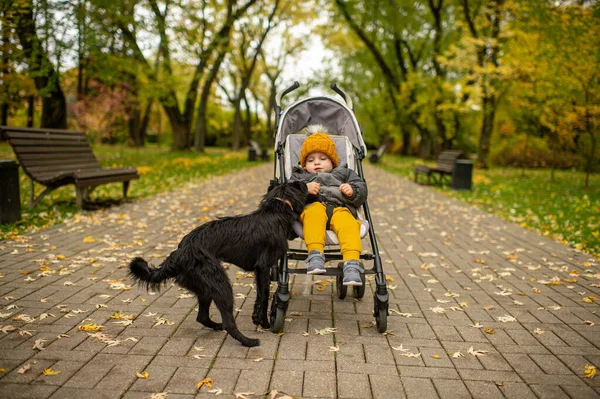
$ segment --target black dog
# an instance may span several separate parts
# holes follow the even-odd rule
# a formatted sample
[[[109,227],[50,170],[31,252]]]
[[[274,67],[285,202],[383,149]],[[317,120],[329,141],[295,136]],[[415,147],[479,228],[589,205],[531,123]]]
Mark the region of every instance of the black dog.
[[[196,294],[199,304],[197,321],[207,327],[217,330],[225,329],[233,338],[250,347],[259,345],[259,340],[247,338],[237,329],[233,313],[233,291],[228,277],[220,261],[234,264],[247,271],[255,271],[257,296],[252,317],[254,323],[268,329],[269,323],[267,318],[270,278],[270,269],[288,250],[288,237],[292,231],[292,225],[304,209],[308,193],[306,183],[292,182],[276,186],[265,195],[257,210],[247,215],[221,218],[199,226],[184,237],[176,250],[171,253],[158,268],[150,267],[143,258],[134,258],[129,266],[130,276],[149,289],[159,289],[163,282],[172,278],[182,287]],[[209,316],[209,308],[213,300],[221,315],[222,323],[214,323]]]

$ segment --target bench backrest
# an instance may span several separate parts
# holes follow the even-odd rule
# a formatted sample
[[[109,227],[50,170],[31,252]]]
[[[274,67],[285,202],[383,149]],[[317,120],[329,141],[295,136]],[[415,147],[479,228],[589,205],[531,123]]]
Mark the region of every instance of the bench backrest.
[[[457,160],[466,158],[466,155],[462,151],[458,150],[448,150],[446,151],[442,151],[439,156],[437,160],[437,169],[439,169],[451,173],[455,166]]]
[[[71,172],[76,170],[97,169],[101,167],[91,148],[84,133],[76,131],[53,129],[43,129],[0,126],[1,132],[12,147],[23,170],[33,179],[40,182],[48,180],[62,172]]]

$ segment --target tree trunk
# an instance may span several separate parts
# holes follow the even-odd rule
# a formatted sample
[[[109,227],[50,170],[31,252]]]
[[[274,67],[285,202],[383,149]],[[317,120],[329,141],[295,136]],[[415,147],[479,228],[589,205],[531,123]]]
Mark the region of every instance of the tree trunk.
[[[478,149],[477,163],[478,167],[486,169],[489,167],[487,160],[489,154],[491,137],[493,131],[496,109],[495,95],[488,95],[484,89],[483,106],[483,120],[481,132]]]
[[[205,144],[207,132],[206,109],[207,111],[208,100],[212,86],[218,74],[221,65],[227,52],[227,48],[229,44],[229,35],[227,39],[220,51],[205,81],[201,91],[200,100],[197,116],[195,129],[194,142],[195,149],[199,152],[205,152]]]
[[[190,128],[189,123],[183,119],[177,105],[166,105],[163,101],[162,105],[164,110],[167,115],[172,131],[173,140],[171,149],[175,151],[188,149],[189,145]]]
[[[42,106],[41,127],[67,129],[67,113],[66,100],[60,86],[59,74],[48,58],[41,45],[35,29],[33,15],[33,6],[32,2],[24,2],[22,6],[14,15],[15,27],[26,59],[29,67],[29,71],[34,80],[37,90],[43,94],[42,101]]]
[[[33,127],[34,125],[35,105],[35,96],[31,94],[28,98],[27,127]]]
[[[235,99],[234,110],[234,116],[232,132],[232,150],[236,151],[240,149],[240,136],[242,124],[241,117],[241,100],[239,97]]]
[[[147,130],[149,123],[153,104],[153,100],[152,98],[148,100],[148,105],[147,103],[142,122],[142,124],[140,130],[140,134],[142,138],[142,143],[145,143],[145,139],[147,135]]]
[[[245,139],[242,144],[245,145],[251,140],[251,136],[252,116],[252,112],[249,105],[248,100],[246,95],[244,95],[243,98],[244,104],[246,108],[246,117],[243,121],[244,135]]]
[[[129,133],[130,138],[134,147],[144,147],[144,138],[141,134],[141,118],[140,105],[136,98],[132,103],[128,112],[129,117],[128,121]]]
[[[10,29],[9,20],[8,3],[2,3],[1,16],[2,45],[0,53],[0,72],[1,76],[0,81],[1,82],[0,89],[0,125],[8,125],[9,100],[9,96],[8,83],[6,79],[11,70],[10,66],[9,45]]]

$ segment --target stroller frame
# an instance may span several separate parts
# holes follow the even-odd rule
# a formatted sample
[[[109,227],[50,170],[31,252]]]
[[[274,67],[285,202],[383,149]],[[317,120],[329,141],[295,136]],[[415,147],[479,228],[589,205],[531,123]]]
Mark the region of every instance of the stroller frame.
[[[367,200],[362,206],[363,214],[369,225],[368,230],[372,253],[364,253],[359,256],[361,260],[373,261],[373,268],[369,269],[365,268],[361,286],[353,286],[353,296],[358,299],[364,296],[366,287],[365,274],[374,274],[376,287],[374,294],[374,313],[377,329],[381,334],[387,330],[387,318],[389,310],[389,296],[386,284],[386,279],[383,268]],[[306,274],[307,268],[289,269],[288,260],[305,260],[309,251],[301,249],[289,249],[283,258],[279,259],[279,264],[272,265],[271,272],[271,281],[277,281],[277,288],[273,296],[269,314],[271,329],[276,334],[283,330],[285,319],[285,315],[291,296],[289,288],[289,274]],[[274,177],[270,185],[283,184],[287,179],[285,172],[284,153],[285,140],[279,140],[281,116],[286,113],[281,110],[281,99],[287,94],[299,87],[298,81],[281,92],[276,96],[275,113],[275,133],[276,137],[275,150]],[[362,140],[362,133],[354,116],[352,102],[349,96],[333,82],[330,87],[344,99],[345,105],[336,99],[325,97],[311,97],[299,100],[287,108],[290,109],[300,103],[313,100],[329,100],[337,102],[351,114],[362,145],[353,144],[353,156],[355,160],[355,172],[364,180],[362,161],[366,156],[366,149]],[[327,268],[324,276],[336,276],[336,288],[338,299],[346,298],[348,286],[342,284],[343,277],[342,272],[343,262],[339,262],[337,268]],[[326,261],[335,260],[342,260],[342,256],[338,249],[325,249]]]

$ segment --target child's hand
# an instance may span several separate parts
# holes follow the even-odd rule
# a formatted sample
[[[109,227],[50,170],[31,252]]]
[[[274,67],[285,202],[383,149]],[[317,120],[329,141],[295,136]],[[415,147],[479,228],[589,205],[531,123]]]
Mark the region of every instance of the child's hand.
[[[319,193],[320,189],[320,183],[314,182],[309,182],[308,184],[307,182],[308,193],[312,195],[316,195]]]
[[[345,183],[341,185],[340,185],[339,189],[342,193],[348,197],[350,197],[352,196],[354,192],[352,187],[350,184],[346,183]]]

